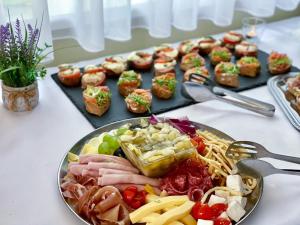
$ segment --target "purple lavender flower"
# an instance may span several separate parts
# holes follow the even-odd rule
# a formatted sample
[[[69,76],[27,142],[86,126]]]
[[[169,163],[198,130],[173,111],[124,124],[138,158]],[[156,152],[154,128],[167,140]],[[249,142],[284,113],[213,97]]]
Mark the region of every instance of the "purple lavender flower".
[[[19,46],[22,46],[23,42],[22,33],[20,22],[20,20],[18,19],[16,19],[15,27],[16,35],[17,42]]]
[[[8,22],[5,26],[3,25],[0,26],[0,45],[2,49],[2,46],[6,45],[8,41],[10,36],[9,24]]]

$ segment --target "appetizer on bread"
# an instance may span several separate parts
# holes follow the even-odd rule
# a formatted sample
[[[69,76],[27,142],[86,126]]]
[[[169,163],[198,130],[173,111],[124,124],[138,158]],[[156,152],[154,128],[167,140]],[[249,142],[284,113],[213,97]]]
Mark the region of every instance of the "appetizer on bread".
[[[147,112],[151,112],[150,108],[151,108],[152,99],[152,95],[150,91],[151,90],[140,89],[136,89],[128,95],[125,99],[126,104],[129,111],[134,113],[138,113],[139,114]]]
[[[209,55],[211,62],[212,65],[216,65],[221,62],[230,62],[232,54],[231,53],[228,49],[229,48],[223,47],[214,47]]]
[[[152,80],[152,93],[157,97],[163,99],[168,99],[172,97],[174,95],[176,87],[176,81],[175,74],[173,73],[166,73],[166,74],[154,77]]]
[[[109,76],[118,76],[127,69],[127,62],[124,58],[119,56],[114,56],[116,57],[110,57],[105,59],[104,63],[102,65],[105,70],[106,70],[106,74]]]
[[[232,31],[230,31],[226,33],[225,34],[222,40],[224,46],[231,50],[234,50],[235,46],[236,45],[242,41],[243,39],[243,35],[239,33]]]
[[[81,85],[84,90],[87,86],[100,86],[104,84],[106,79],[105,71],[103,67],[99,66],[91,65],[89,65],[84,68],[84,74],[81,79]]]
[[[172,58],[168,57],[163,57],[156,59],[154,62],[154,70],[155,76],[161,75],[167,73],[175,73],[175,70],[176,60]]]
[[[234,64],[230,62],[220,62],[215,68],[215,78],[217,82],[219,84],[231,87],[238,87],[239,85],[239,81],[238,74],[239,76],[239,71],[238,67]]]
[[[131,68],[139,70],[150,70],[152,66],[153,60],[153,55],[145,52],[133,52],[128,56],[127,60],[128,62],[128,66]]]
[[[200,67],[205,65],[205,59],[198,54],[199,53],[194,52],[186,54],[182,57],[180,67],[183,71],[185,71],[194,67]]]
[[[221,44],[221,42],[220,41],[215,39],[212,37],[203,37],[199,39],[198,43],[199,49],[199,53],[202,55],[208,55],[214,47],[220,46]]]
[[[191,40],[187,40],[182,42],[181,42],[178,47],[179,55],[182,56],[183,56],[189,53],[194,52],[198,53],[199,49],[199,47],[197,43]]]
[[[242,42],[236,45],[235,48],[235,53],[236,57],[241,58],[239,57],[248,56],[257,57],[258,49],[256,45],[257,44],[250,43],[246,41],[242,41]]]
[[[168,57],[173,59],[177,59],[178,57],[178,51],[175,47],[174,49],[171,44],[161,44],[161,45],[154,48],[155,49],[154,56],[155,58]]]
[[[209,77],[209,72],[206,67],[202,66],[203,67],[195,67],[187,70],[184,74],[183,78],[183,82],[187,81],[191,81],[199,83],[203,83],[205,79],[199,76],[193,76],[191,79],[191,75],[193,74],[200,75],[207,77]]]
[[[245,76],[254,77],[260,72],[260,68],[261,66],[259,61],[257,58],[249,56],[245,56],[238,60],[236,64],[239,69],[240,73],[238,74]]]
[[[120,94],[125,97],[127,96],[136,89],[140,87],[142,82],[142,77],[140,73],[136,73],[135,71],[131,70],[129,71],[124,71],[119,78],[118,82],[117,83]]]
[[[271,52],[271,53],[268,58],[268,68],[270,73],[273,74],[283,74],[289,72],[291,68],[291,61],[287,55],[282,53],[275,52]]]
[[[109,108],[111,103],[111,93],[108,87],[106,86],[100,86],[96,87],[88,86],[83,92],[83,97],[86,109],[89,113],[99,116],[103,115]]]
[[[81,73],[79,68],[69,64],[62,64],[58,66],[59,71],[58,73],[58,77],[61,83],[67,86],[77,86],[80,84],[81,78]]]

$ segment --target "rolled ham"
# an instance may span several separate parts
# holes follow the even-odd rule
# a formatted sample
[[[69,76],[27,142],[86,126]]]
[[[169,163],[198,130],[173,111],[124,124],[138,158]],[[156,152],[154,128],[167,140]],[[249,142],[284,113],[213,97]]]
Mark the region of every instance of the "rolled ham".
[[[99,170],[98,176],[101,176],[105,174],[135,174],[134,172],[122,170],[115,169],[101,168]]]
[[[124,184],[128,184],[128,183],[137,185],[140,184],[142,185],[149,184],[153,186],[158,187],[160,183],[158,179],[150,178],[142,175],[132,174],[104,174],[103,176],[98,178],[98,185],[103,186],[109,185]]]
[[[132,166],[132,164],[126,159],[120,157],[108,155],[102,154],[90,154],[86,155],[80,155],[79,158],[79,163],[84,164],[86,164],[90,162],[112,162],[117,163],[128,166]]]
[[[82,176],[88,176],[95,177],[99,177],[99,172],[97,170],[93,170],[83,169],[82,172]]]
[[[88,169],[87,164],[71,163],[73,164],[69,164],[68,167],[69,172],[74,175],[82,175],[83,170],[87,170]]]
[[[88,169],[91,170],[95,170],[99,171],[99,169],[103,168],[110,169],[114,169],[128,171],[132,172],[137,174],[139,171],[135,168],[131,166],[124,166],[126,165],[110,162],[89,162],[87,166]]]

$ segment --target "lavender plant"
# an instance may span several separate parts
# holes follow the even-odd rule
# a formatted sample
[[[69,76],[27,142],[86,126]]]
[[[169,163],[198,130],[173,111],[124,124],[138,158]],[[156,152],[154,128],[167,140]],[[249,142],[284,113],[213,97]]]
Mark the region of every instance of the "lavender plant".
[[[30,24],[25,24],[24,20],[22,20],[23,30],[20,19],[16,19],[15,23],[12,23],[10,19],[7,24],[0,26],[0,78],[5,85],[12,87],[22,87],[27,86],[31,84],[39,77],[43,78],[46,74],[46,70],[45,67],[40,65],[41,61],[46,57],[45,50],[51,46],[45,43],[43,48],[38,47],[42,22],[38,28],[36,22],[34,27]]]

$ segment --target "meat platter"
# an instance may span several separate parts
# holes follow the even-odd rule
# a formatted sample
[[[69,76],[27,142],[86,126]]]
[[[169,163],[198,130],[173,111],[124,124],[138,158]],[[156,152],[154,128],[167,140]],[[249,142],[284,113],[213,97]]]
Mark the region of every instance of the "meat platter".
[[[207,155],[206,150],[214,148],[212,143],[220,143],[219,148],[224,148],[235,139],[218,130],[208,126],[190,121],[186,118],[175,119],[169,118],[159,118],[152,116],[140,118],[129,119],[112,123],[97,129],[79,140],[64,156],[59,167],[58,176],[58,188],[64,202],[73,214],[86,225],[130,224],[157,224],[160,219],[159,224],[185,224],[192,225],[197,223],[195,219],[209,221],[213,224],[239,224],[248,217],[260,201],[263,189],[263,177],[254,170],[250,170],[245,174],[230,175],[231,170],[234,162],[227,159],[221,153],[216,157]],[[160,137],[168,138],[173,141],[159,140],[160,144],[164,143],[172,147],[163,146],[164,153],[160,152],[158,143],[153,144],[149,150],[148,142],[142,143],[139,134],[145,136],[143,132],[150,132],[149,138]],[[182,175],[194,177],[193,181],[187,180],[188,189],[184,190],[174,186],[172,179],[177,180]],[[113,205],[109,212],[106,200],[118,196],[118,206]],[[111,147],[113,135],[117,135],[119,146]],[[224,167],[211,164],[214,160],[218,162],[228,160]],[[145,152],[140,153],[137,157],[131,154],[136,152],[142,145]],[[92,149],[96,139],[101,136],[101,141],[96,149]],[[201,210],[205,208],[214,214],[201,214]],[[176,151],[172,156],[166,155],[167,149]],[[111,168],[102,168],[102,165],[111,165],[115,166]],[[194,172],[196,167],[201,171],[200,175]],[[82,181],[87,182],[86,178],[94,184],[88,185]],[[240,179],[241,184],[237,185],[236,177]],[[117,209],[117,217],[112,216]],[[181,165],[185,167],[184,171],[180,170]],[[108,142],[110,149],[105,147]],[[96,167],[97,171],[89,170]],[[181,150],[175,150],[179,145]],[[98,194],[102,193],[100,201]],[[136,142],[131,142],[133,137]],[[114,153],[110,152],[113,147]],[[166,207],[171,204],[171,208]],[[116,170],[118,174],[114,174]],[[134,193],[134,197],[130,196]]]

